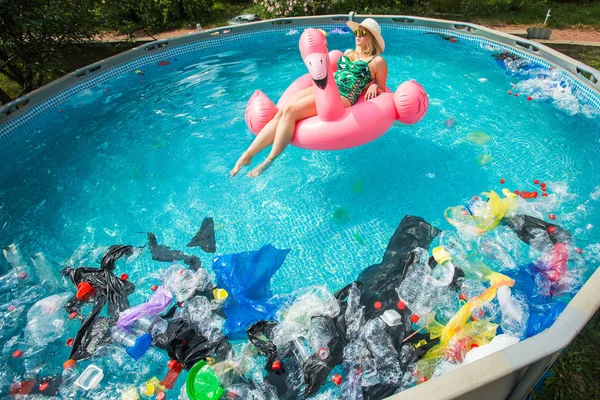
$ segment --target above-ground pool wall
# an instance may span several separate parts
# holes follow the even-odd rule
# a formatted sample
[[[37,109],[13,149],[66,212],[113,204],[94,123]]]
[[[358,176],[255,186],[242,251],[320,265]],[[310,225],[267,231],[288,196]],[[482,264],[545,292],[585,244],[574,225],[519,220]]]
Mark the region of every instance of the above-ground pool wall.
[[[593,315],[600,305],[600,270],[596,272],[574,298],[550,329],[504,350],[450,372],[392,397],[394,399],[520,399],[524,398],[563,348],[567,346]],[[235,35],[271,29],[290,29],[294,27],[343,25],[347,20],[354,19],[360,21],[367,17],[352,14],[330,16],[278,19],[215,29],[181,37],[152,42],[75,71],[7,105],[0,108],[0,159],[9,152],[12,141],[4,141],[17,126],[35,123],[36,116],[66,100],[78,92],[96,84],[100,81],[128,71],[135,71],[138,66],[167,54],[188,51],[178,47],[217,38],[230,38],[235,41]],[[562,71],[565,78],[582,92],[596,107],[600,110],[600,72],[582,64],[540,44],[472,24],[406,16],[374,16],[384,27],[395,26],[404,29],[450,33],[454,36],[479,44],[493,44],[507,49],[520,56],[534,61],[547,68],[556,68]]]

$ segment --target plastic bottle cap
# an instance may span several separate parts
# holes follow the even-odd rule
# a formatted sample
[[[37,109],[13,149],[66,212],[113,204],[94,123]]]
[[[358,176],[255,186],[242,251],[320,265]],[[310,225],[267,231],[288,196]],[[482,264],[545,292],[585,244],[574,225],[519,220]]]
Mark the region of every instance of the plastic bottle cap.
[[[77,363],[76,360],[70,359],[63,363],[63,368],[66,369],[70,369],[75,367]]]
[[[69,314],[69,319],[73,319],[77,317],[77,312],[74,311]]]
[[[546,183],[545,182],[541,182],[540,185],[541,186],[546,186]]]
[[[527,101],[531,101],[532,99],[531,95],[530,97],[529,95],[527,98]]]
[[[338,386],[341,385],[342,381],[342,377],[338,374],[335,374],[332,378],[332,382]]]
[[[168,368],[175,371],[181,371],[183,368],[183,364],[173,359],[174,360],[170,360],[167,364]]]
[[[177,304],[179,308],[182,308],[184,306],[184,302],[183,301],[179,301]]]
[[[161,392],[157,394],[156,397],[157,400],[164,400],[166,398],[166,394],[163,392]]]
[[[22,273],[18,273],[20,274],[18,275],[20,279],[24,279],[27,278],[27,274],[24,272],[20,272]]]
[[[421,383],[424,383],[428,381],[428,380],[426,376],[423,376],[423,377],[419,379],[420,384]]]
[[[228,293],[225,289],[217,288],[213,290],[213,294],[214,300],[218,303],[222,303],[228,297]]]
[[[520,191],[519,190],[515,190],[514,193],[514,194],[519,195],[520,193]]]
[[[418,322],[420,317],[419,316],[418,314],[412,314],[410,318],[410,320],[413,324],[414,323]]]
[[[14,351],[12,355],[14,357],[12,358],[17,358],[21,356],[22,356],[23,352],[21,350],[18,350]]]
[[[508,95],[512,95],[512,91],[508,91]]]
[[[121,280],[126,280],[130,277],[125,273],[123,273],[120,277]]]
[[[479,345],[475,343],[472,343],[470,347],[472,349],[478,347],[479,347]]]
[[[507,181],[506,180],[502,178],[501,180],[500,178],[500,183],[503,184]]]
[[[547,230],[548,230],[549,233],[556,233],[556,227],[554,226],[549,226]]]
[[[556,219],[556,215],[554,214],[550,214],[549,217],[549,219],[554,220]]]
[[[152,285],[151,288],[152,291],[156,291],[158,288],[158,286],[156,285]]]
[[[381,302],[379,301],[375,301],[373,307],[377,310],[383,309],[382,308],[383,306]]]
[[[70,347],[73,346],[74,342],[74,339],[73,338],[69,338],[68,340],[67,338],[66,345]]]
[[[548,197],[548,194],[544,192],[542,193],[542,197]]]
[[[399,302],[398,300],[397,307],[398,309],[403,310],[406,308],[406,304],[401,300]]]
[[[479,199],[479,197],[477,196],[473,196],[473,198],[471,198],[475,201],[478,201]]]
[[[329,357],[329,350],[323,347],[319,349],[318,353],[319,357],[323,360]]]
[[[539,184],[540,181],[537,179],[535,179],[534,182],[534,184]]]
[[[514,96],[517,97],[520,95],[517,93],[515,93]]]
[[[449,42],[453,43],[457,42],[457,39],[455,38],[451,38],[450,37]]]
[[[452,260],[452,258],[450,254],[442,247],[437,247],[432,250],[432,254],[434,258],[439,265],[441,265],[446,262]]]
[[[275,371],[280,371],[282,366],[282,365],[281,361],[277,360],[276,360],[272,362],[271,368]]]
[[[178,271],[180,275],[183,275],[185,271],[183,270],[185,269],[181,269]]]
[[[95,292],[94,288],[87,282],[81,282],[77,287],[77,292],[76,296],[79,301],[84,301],[90,298]]]
[[[42,382],[39,386],[39,390],[42,391],[43,391],[47,389],[49,385],[48,382]]]
[[[465,300],[467,299],[467,295],[464,293],[460,293],[459,298],[461,300]]]
[[[17,307],[13,305],[9,305],[11,306],[8,306],[8,311],[11,312],[15,310],[16,308]]]

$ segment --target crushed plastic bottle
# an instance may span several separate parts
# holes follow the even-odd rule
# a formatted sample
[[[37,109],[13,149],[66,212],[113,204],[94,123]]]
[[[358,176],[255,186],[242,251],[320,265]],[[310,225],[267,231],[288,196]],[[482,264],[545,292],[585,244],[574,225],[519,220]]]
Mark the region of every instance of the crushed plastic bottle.
[[[497,294],[498,301],[501,309],[501,321],[500,325],[504,333],[512,336],[518,338],[524,337],[527,328],[527,324],[529,317],[529,307],[524,299],[515,295],[511,295],[511,288],[504,286],[498,289]]]
[[[352,283],[351,287],[350,287],[347,299],[347,306],[345,314],[346,326],[346,336],[349,341],[356,339],[360,335],[360,330],[364,324],[364,308],[366,307],[360,305],[361,292],[356,283]]]
[[[417,254],[415,262],[408,267],[406,276],[397,289],[399,300],[402,302],[412,310],[415,308],[415,303],[419,295],[425,287],[425,281],[427,276],[431,273],[431,269],[428,264],[429,256],[428,251],[417,247],[413,252]]]
[[[441,247],[433,248],[432,253],[439,265],[434,268],[430,274],[425,276],[422,285],[422,289],[412,305],[411,310],[414,314],[423,317],[433,310],[436,304],[452,282],[454,274],[455,268],[451,260],[452,259],[449,253]]]
[[[62,337],[66,329],[65,325],[66,321],[63,306],[73,295],[69,293],[63,293],[59,295],[57,294],[45,298],[35,303],[27,313],[27,324],[25,329],[27,340],[31,346],[38,347],[45,347],[50,343]]]
[[[187,300],[194,295],[197,290],[201,291],[206,289],[210,283],[210,279],[207,271],[202,267],[195,272],[178,264],[174,264],[166,271],[163,285],[174,294],[178,302],[181,302]]]
[[[314,352],[318,355],[320,359],[325,360],[329,357],[330,353],[329,348],[329,344],[333,337],[330,326],[325,317],[318,316],[312,318],[308,336],[309,342]]]
[[[360,369],[356,368],[350,368],[348,372],[345,374],[346,378],[342,383],[341,388],[342,394],[342,398],[346,400],[363,400],[362,386],[361,381],[362,377],[362,373]]]
[[[62,276],[58,270],[55,266],[51,265],[46,259],[43,253],[39,252],[32,256],[31,260],[35,270],[39,283],[47,288],[52,291],[57,290],[63,285],[63,281]]]
[[[213,312],[219,308],[217,303],[212,302],[207,298],[203,296],[196,296],[187,302],[182,314],[184,319],[194,325],[208,340],[212,342],[220,340],[223,336],[224,319]]]
[[[159,337],[165,333],[168,327],[168,322],[162,318],[158,316],[152,316],[150,317],[144,317],[137,320],[133,323],[133,328],[149,334],[155,339]]]

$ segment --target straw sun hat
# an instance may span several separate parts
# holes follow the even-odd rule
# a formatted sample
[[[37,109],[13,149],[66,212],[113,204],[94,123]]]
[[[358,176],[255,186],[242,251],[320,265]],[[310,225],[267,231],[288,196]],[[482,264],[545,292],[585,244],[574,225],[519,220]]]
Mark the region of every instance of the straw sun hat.
[[[367,18],[360,23],[348,21],[347,24],[353,31],[357,30],[359,26],[369,31],[374,37],[381,48],[382,53],[385,48],[385,43],[383,38],[381,34],[381,30],[380,26],[373,18]]]

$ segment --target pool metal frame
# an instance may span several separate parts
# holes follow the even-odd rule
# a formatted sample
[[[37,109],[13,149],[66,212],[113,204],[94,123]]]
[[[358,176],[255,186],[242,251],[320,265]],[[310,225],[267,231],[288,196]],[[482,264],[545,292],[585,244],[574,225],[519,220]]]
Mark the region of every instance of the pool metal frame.
[[[527,55],[542,62],[545,67],[561,69],[581,89],[592,98],[595,105],[600,109],[600,71],[594,69],[541,44],[471,23],[407,16],[371,15],[358,15],[352,12],[346,15],[334,15],[310,17],[283,18],[218,28],[175,38],[154,41],[84,67],[66,75],[0,108],[0,126],[23,116],[34,107],[72,86],[92,78],[103,72],[132,60],[165,51],[174,47],[215,38],[276,28],[291,28],[312,25],[343,24],[347,21],[360,21],[367,17],[373,17],[380,23],[450,32],[458,37],[479,38],[506,46],[516,53]],[[519,400],[524,399],[544,373],[600,307],[600,268],[589,279],[550,328],[515,345],[457,369],[391,397],[395,400],[418,399],[484,399],[489,400],[502,399]]]

